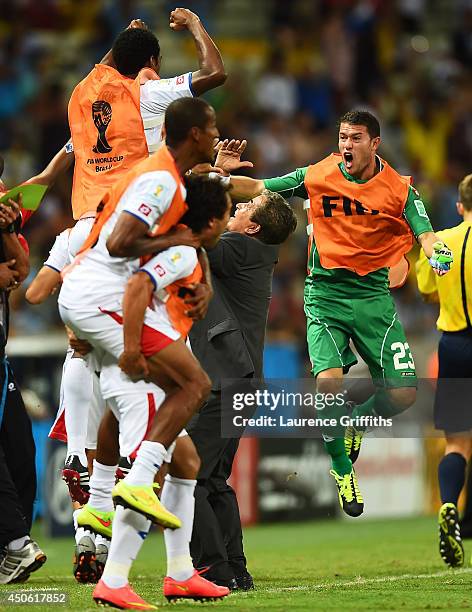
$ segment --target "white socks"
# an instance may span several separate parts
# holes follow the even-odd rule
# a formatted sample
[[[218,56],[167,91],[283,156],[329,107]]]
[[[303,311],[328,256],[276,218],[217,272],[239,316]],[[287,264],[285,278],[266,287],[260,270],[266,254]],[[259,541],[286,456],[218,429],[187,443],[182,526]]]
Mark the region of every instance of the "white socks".
[[[88,503],[90,506],[98,510],[106,512],[113,511],[114,507],[111,493],[115,483],[115,477],[117,466],[108,466],[100,463],[95,459],[93,462],[93,471],[90,480],[90,497]]]
[[[106,547],[107,551],[109,550],[110,546],[111,540],[105,537],[100,534],[96,534],[95,539],[96,550],[101,545]]]
[[[155,475],[162,464],[165,456],[167,452],[165,447],[161,443],[144,440],[141,444],[134,462],[129,473],[124,480],[129,485],[150,486],[153,484]]]
[[[180,518],[183,526],[177,530],[165,529],[164,534],[167,556],[167,576],[179,581],[186,580],[192,576],[194,569],[190,553],[190,542],[192,534],[195,502],[194,495],[196,480],[182,479],[166,475],[161,500],[166,509]]]
[[[65,410],[64,416],[67,435],[67,456],[72,455],[78,455],[82,465],[87,466],[87,459],[85,453],[85,449],[87,429],[87,417],[93,393],[93,375],[83,358],[73,358],[69,359],[65,366],[62,379],[62,387]]]
[[[77,516],[81,510],[81,507],[73,511],[73,521],[75,533],[75,541],[78,545],[83,536],[89,536],[94,542],[95,538],[95,534],[83,527],[79,527],[77,523]]]
[[[118,504],[113,524],[113,536],[103,574],[102,579],[109,588],[121,588],[127,584],[130,569],[133,562],[137,556],[147,534],[149,530],[151,522],[142,515],[132,510],[124,508]]]

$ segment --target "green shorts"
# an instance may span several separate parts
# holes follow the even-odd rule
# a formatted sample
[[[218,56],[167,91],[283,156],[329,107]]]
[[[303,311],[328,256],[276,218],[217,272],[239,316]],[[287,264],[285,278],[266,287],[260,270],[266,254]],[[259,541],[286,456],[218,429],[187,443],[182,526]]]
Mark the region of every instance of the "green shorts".
[[[417,386],[414,361],[402,326],[398,318],[392,297],[389,293],[383,293],[377,296],[358,299],[350,299],[313,296],[308,286],[305,290],[305,313],[307,317],[307,337],[309,354],[312,366],[312,372],[315,377],[324,370],[342,367],[345,374],[358,360],[349,346],[351,339],[359,354],[368,366],[374,384],[389,387],[404,387]]]

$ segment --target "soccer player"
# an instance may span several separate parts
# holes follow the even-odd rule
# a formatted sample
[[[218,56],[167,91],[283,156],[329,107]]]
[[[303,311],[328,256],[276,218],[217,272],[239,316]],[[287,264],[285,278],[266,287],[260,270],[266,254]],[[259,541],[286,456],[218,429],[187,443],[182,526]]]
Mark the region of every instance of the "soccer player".
[[[172,103],[166,111],[165,122],[167,144],[145,161],[141,162],[119,181],[104,198],[104,205],[88,238],[71,271],[65,277],[59,297],[61,317],[77,336],[90,342],[96,353],[106,352],[118,358],[123,349],[123,335],[121,327],[108,313],[120,310],[127,279],[141,266],[139,257],[174,246],[173,236],[167,233],[181,218],[187,209],[185,188],[182,178],[186,171],[198,163],[210,161],[213,157],[213,142],[218,136],[215,113],[205,101],[197,98],[183,98]],[[171,417],[178,420],[178,415],[195,409],[202,400],[209,385],[207,376],[195,361],[187,368],[177,368],[178,380],[185,388],[167,396],[160,409],[160,421],[164,422]],[[167,450],[183,426],[182,422],[176,432],[163,430],[159,442],[146,441],[140,448],[135,461],[127,477],[131,480],[144,469],[149,476],[160,465]],[[177,526],[178,521],[162,507],[153,493],[151,476],[136,505],[156,521]],[[201,307],[205,311],[212,292],[207,287],[201,290],[203,283],[196,283],[195,292],[202,290],[201,294],[187,300],[198,300],[190,312]],[[92,479],[101,477],[101,464],[95,461]],[[110,472],[105,465],[104,472]]]
[[[119,362],[132,376],[141,373],[135,356],[157,360],[162,371],[179,361],[181,370],[188,368],[186,360],[196,361],[185,345],[185,339],[194,321],[187,314],[186,294],[192,291],[203,273],[194,247],[178,246],[159,253],[139,269],[128,281],[123,300],[123,310],[108,313],[116,320],[123,322],[124,350]],[[169,600],[177,598],[206,599],[221,598],[229,593],[229,589],[215,585],[204,579],[194,570],[189,548],[193,524],[194,506],[194,492],[199,464],[198,456],[189,437],[178,438],[178,444],[188,447],[185,460],[176,466],[172,458],[161,499],[166,508],[179,516],[183,525],[175,531],[170,523],[164,531],[168,568],[163,590]],[[102,578],[92,595],[97,602],[121,606],[126,600],[145,604],[131,589],[128,583],[128,573],[150,527],[149,517],[130,503],[130,495],[155,476],[156,468],[147,464],[137,471],[133,465],[129,476],[117,484],[108,498],[108,512],[112,507],[112,494],[117,508],[113,523],[112,542]],[[230,218],[231,202],[226,187],[217,180],[200,177],[190,177],[187,182],[189,209],[182,219],[194,232],[202,246],[213,247]],[[103,465],[110,465],[111,472],[108,483],[103,480],[97,488],[93,475],[90,501],[79,516],[79,523],[86,519],[87,514],[98,516],[96,504],[103,503],[103,491],[111,491],[118,452],[113,454],[111,436],[101,424],[96,458]],[[135,429],[133,400],[122,394],[117,402],[113,391],[123,387],[125,381],[111,381],[104,367],[102,371],[103,382],[109,389],[106,393],[114,416],[119,423],[120,437],[132,437]],[[153,430],[161,415],[159,406],[154,422],[141,447],[149,448],[153,437]],[[135,384],[126,377],[131,394]],[[173,421],[178,421],[180,413],[176,412]],[[172,393],[172,388],[167,385],[167,393]]]
[[[423,203],[417,191],[411,186],[409,177],[402,177],[376,153],[380,143],[380,128],[378,120],[368,111],[350,111],[339,120],[339,153],[334,153],[317,163],[277,178],[259,180],[246,177],[231,177],[232,196],[240,199],[253,198],[265,189],[280,193],[285,197],[297,196],[307,200],[309,244],[308,267],[304,296],[307,330],[308,348],[318,393],[336,393],[341,390],[342,377],[357,360],[348,346],[351,340],[368,366],[376,387],[376,393],[364,403],[354,408],[352,417],[390,417],[405,410],[416,400],[416,378],[413,358],[389,291],[388,273],[410,249],[416,236],[434,272],[443,274],[449,270],[452,257],[446,248],[441,256],[432,246],[439,240],[433,231]],[[363,433],[361,428],[345,431],[345,441],[333,430],[324,432],[325,447],[332,459],[332,475],[336,482],[341,507],[350,516],[359,516],[363,511],[363,501],[352,464],[357,458]],[[215,165],[224,164],[223,147]],[[229,149],[227,158],[234,158],[235,152]]]
[[[438,277],[432,272],[424,253],[420,254],[417,264],[417,277],[419,290],[427,302],[439,303],[440,311],[437,326],[442,333],[438,348],[439,370],[434,410],[435,427],[444,430],[446,441],[445,453],[438,467],[439,486],[442,505],[439,511],[439,546],[440,554],[446,564],[452,567],[462,566],[464,562],[464,552],[458,520],[457,502],[464,483],[467,463],[470,458],[472,447],[471,438],[472,420],[470,408],[470,387],[458,379],[472,379],[472,298],[470,287],[472,252],[472,239],[470,235],[472,224],[472,174],[468,174],[459,185],[459,200],[456,207],[463,221],[455,227],[438,232],[439,239],[447,243],[453,254],[456,264],[448,276]]]
[[[78,340],[68,329],[69,346],[63,368],[59,407],[56,419],[48,436],[67,443],[67,456],[78,456],[83,466],[91,466],[97,444],[97,431],[105,410],[105,403],[100,392],[100,382],[96,372],[100,367],[92,361],[92,347],[86,342]],[[73,566],[73,574],[78,582],[96,582],[102,573],[108,552],[109,540],[100,534],[96,536],[88,529],[78,526],[77,517],[79,510],[89,497],[89,471],[85,470],[80,473],[68,474],[66,480],[71,495],[75,536],[75,548]],[[27,289],[25,297],[30,304],[40,304],[57,291],[61,283],[61,273],[71,262],[75,254],[70,249],[69,239],[72,229],[68,228],[57,236],[48,258]],[[70,418],[80,414],[80,419]]]
[[[199,95],[222,84],[226,78],[221,55],[196,14],[187,9],[179,8],[170,13],[170,28],[175,31],[187,29],[193,37],[197,49],[199,69],[170,79],[160,79],[158,75],[161,61],[159,41],[141,20],[133,20],[128,28],[117,37],[110,52],[74,90],[69,105],[69,121],[72,139],[55,157],[44,171],[27,182],[50,184],[75,160],[72,204],[74,219],[78,220],[69,237],[72,253],[76,253],[88,235],[102,196],[120,176],[138,162],[158,149],[162,141],[162,128],[166,109],[172,101],[187,96]],[[68,454],[63,474],[73,498],[82,502],[87,489],[88,475],[83,444],[86,433],[84,426],[83,407],[89,405],[92,400],[90,393],[92,376],[85,361],[78,356],[65,362],[63,380],[64,402],[68,424]],[[81,492],[80,483],[85,487]]]

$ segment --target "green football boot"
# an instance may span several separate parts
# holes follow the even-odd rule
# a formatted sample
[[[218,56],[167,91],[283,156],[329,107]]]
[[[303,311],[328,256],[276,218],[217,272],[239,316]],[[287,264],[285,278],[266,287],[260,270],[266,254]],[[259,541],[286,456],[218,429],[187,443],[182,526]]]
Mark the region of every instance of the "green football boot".
[[[464,563],[464,550],[460,533],[458,510],[455,504],[451,503],[446,503],[441,506],[438,514],[439,532],[439,549],[441,557],[448,566],[453,567],[461,567]]]
[[[338,491],[340,505],[344,512],[350,516],[357,517],[363,513],[364,505],[362,496],[360,492],[355,472],[353,468],[350,473],[343,476],[341,476],[334,470],[330,470],[330,474],[334,477]]]
[[[353,464],[355,463],[359,456],[362,441],[365,431],[359,430],[352,426],[348,426],[345,431],[344,442],[346,453]]]

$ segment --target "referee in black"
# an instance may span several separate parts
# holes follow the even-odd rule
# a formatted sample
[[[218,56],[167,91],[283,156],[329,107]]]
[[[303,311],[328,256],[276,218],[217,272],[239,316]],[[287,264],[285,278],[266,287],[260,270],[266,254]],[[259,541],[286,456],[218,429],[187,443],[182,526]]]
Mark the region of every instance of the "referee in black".
[[[18,238],[19,227],[21,223],[20,206],[10,199],[9,204],[0,204],[0,584],[24,581],[45,562],[46,556],[29,536],[32,522],[33,506],[36,490],[35,449],[31,424],[5,352],[8,337],[9,321],[9,295],[11,290],[16,289],[29,273],[28,254]],[[7,192],[0,179],[0,194]],[[3,159],[0,168],[3,172]]]
[[[221,434],[221,380],[225,378],[263,377],[263,351],[268,310],[271,296],[273,270],[278,258],[279,247],[296,228],[296,217],[287,202],[280,195],[266,190],[258,197],[247,203],[237,205],[235,214],[228,223],[228,229],[214,249],[208,252],[214,287],[214,294],[205,319],[194,323],[190,336],[192,350],[212,380],[212,392],[206,403],[187,428],[201,458],[201,466],[195,491],[195,512],[191,551],[194,564],[197,568],[210,567],[205,578],[230,588],[247,590],[253,587],[253,580],[246,567],[239,510],[235,493],[227,481],[231,473],[233,461],[240,439],[222,439]]]
[[[472,385],[472,195],[472,173],[460,182],[457,209],[463,221],[455,227],[437,232],[441,240],[446,243],[453,253],[454,265],[446,276],[436,277],[422,252],[417,264],[417,276],[419,289],[427,302],[439,302],[440,311],[437,326],[442,333],[438,349],[439,369],[434,411],[435,427],[445,431],[446,449],[438,468],[439,487],[442,505],[439,512],[439,542],[440,554],[446,564],[452,567],[458,567],[464,565],[464,553],[458,520],[457,501],[464,484],[466,467],[471,455],[472,445],[471,437],[472,423],[471,391]]]

